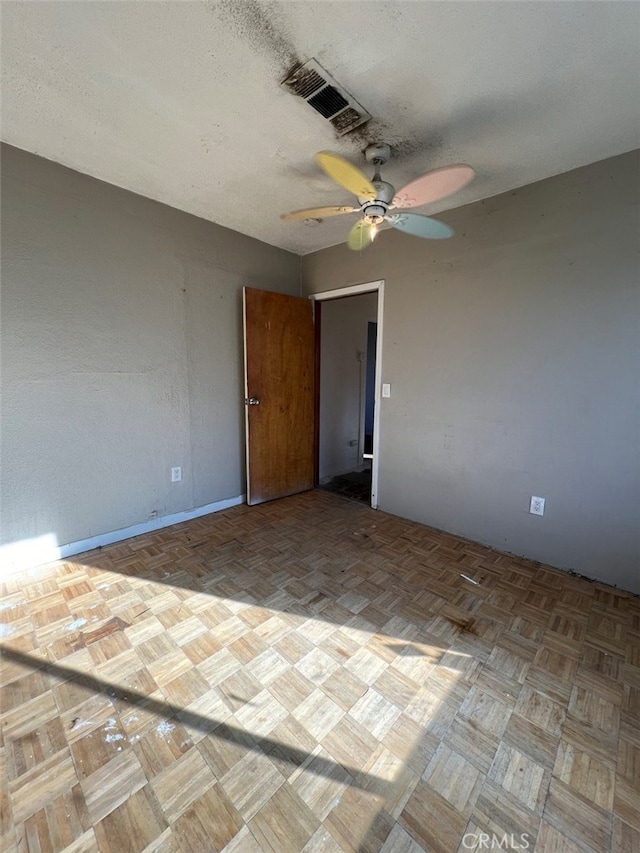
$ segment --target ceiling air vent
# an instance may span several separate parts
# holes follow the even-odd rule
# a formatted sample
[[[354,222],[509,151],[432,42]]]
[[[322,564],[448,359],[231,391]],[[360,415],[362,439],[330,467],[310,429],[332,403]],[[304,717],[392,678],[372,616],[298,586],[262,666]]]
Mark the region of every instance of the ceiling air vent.
[[[305,63],[296,67],[282,83],[290,91],[306,100],[309,105],[332,124],[338,134],[343,135],[368,121],[372,116],[342,87],[330,76],[314,58]]]

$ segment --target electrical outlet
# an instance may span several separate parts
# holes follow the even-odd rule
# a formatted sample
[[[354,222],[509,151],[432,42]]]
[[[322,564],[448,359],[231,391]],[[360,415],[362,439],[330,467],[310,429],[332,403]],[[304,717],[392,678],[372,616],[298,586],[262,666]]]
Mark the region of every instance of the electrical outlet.
[[[543,516],[545,507],[545,499],[541,497],[533,496],[532,495],[530,503],[530,513],[536,515]]]
[[[171,482],[177,482],[181,481],[182,477],[182,467],[171,467]]]

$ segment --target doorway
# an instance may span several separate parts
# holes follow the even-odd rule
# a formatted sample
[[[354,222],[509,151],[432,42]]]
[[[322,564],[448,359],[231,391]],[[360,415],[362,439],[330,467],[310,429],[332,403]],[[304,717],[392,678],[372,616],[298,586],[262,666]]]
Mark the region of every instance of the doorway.
[[[379,436],[379,418],[384,281],[376,281],[311,295],[316,310],[317,406],[316,410],[317,436],[316,482],[323,487],[348,497],[359,499],[376,508],[378,500]]]
[[[364,458],[373,458],[373,432],[375,412],[375,375],[377,340],[377,321],[368,321],[367,332],[367,346],[365,356],[365,382],[364,405]]]

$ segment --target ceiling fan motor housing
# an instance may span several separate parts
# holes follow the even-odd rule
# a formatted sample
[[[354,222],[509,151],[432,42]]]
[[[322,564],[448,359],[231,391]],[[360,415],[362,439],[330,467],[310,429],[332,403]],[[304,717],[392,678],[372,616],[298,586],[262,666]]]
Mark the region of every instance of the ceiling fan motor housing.
[[[376,195],[375,199],[358,198],[362,206],[363,217],[369,224],[378,224],[382,222],[387,213],[391,202],[395,195],[395,188],[387,182],[373,179],[372,183],[376,191]]]

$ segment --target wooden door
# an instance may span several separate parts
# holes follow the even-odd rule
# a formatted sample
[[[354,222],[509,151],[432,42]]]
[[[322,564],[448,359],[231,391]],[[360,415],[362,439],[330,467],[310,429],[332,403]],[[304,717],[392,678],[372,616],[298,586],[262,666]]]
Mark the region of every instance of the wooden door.
[[[310,489],[314,487],[314,343],[313,308],[310,300],[262,290],[244,288],[245,393],[247,473],[247,503],[252,505]]]

